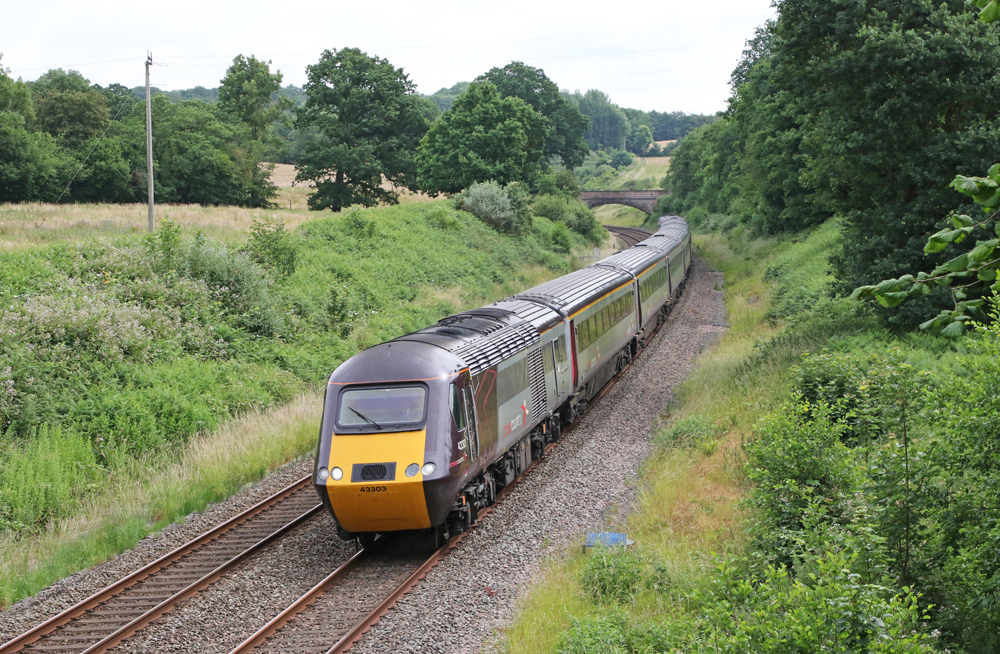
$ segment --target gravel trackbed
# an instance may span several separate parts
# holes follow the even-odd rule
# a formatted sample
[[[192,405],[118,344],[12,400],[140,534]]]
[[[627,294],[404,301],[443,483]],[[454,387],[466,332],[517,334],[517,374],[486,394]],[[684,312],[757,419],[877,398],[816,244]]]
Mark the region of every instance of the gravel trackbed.
[[[697,355],[716,341],[727,322],[720,275],[696,258],[685,292],[668,320],[638,359],[541,462],[477,527],[351,650],[360,654],[392,652],[473,652],[494,649],[498,635],[513,617],[517,596],[538,572],[544,559],[581,540],[585,532],[606,530],[633,502],[637,470],[651,451],[650,439],[658,420],[694,364]],[[251,563],[232,573],[113,650],[119,652],[226,654],[356,551],[353,544],[337,540],[331,520],[323,514],[257,554]],[[76,574],[0,613],[0,643],[6,641],[227,519],[310,472],[311,458],[290,464],[237,495],[139,542],[136,548],[94,568]]]

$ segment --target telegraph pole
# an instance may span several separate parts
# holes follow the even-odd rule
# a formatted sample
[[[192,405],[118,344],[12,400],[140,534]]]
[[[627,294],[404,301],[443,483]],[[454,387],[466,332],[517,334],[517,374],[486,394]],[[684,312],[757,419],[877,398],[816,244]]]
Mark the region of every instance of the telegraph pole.
[[[154,188],[152,144],[150,77],[150,67],[152,64],[152,56],[149,51],[145,64],[146,82],[145,90],[146,92],[146,134],[147,156],[148,201],[148,229],[150,233],[154,232]]]

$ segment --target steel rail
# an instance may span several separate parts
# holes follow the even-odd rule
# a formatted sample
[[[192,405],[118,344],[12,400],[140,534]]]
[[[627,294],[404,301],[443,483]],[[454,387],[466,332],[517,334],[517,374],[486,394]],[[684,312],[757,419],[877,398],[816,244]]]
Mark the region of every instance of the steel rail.
[[[221,565],[212,564],[213,552],[206,551],[207,562],[198,565],[197,550],[229,534],[233,537],[237,548],[246,536],[239,536],[240,526],[259,516],[265,524],[270,510],[308,487],[311,475],[293,483],[269,497],[107,587],[0,646],[0,654],[11,654],[27,647],[33,650],[92,652],[105,651],[139,631],[153,620],[169,612],[177,602],[198,592],[213,583],[247,557],[315,514],[322,507],[318,500],[292,520],[282,519],[279,511],[280,527],[275,530],[270,528],[267,536],[248,547],[244,547]],[[113,602],[131,589],[144,590],[143,581],[156,581],[161,574],[166,581],[178,562],[184,564],[174,580],[174,586],[180,589],[164,600],[157,601],[163,592],[158,590],[144,602],[131,598],[130,602],[116,611]],[[69,640],[78,641],[80,645],[46,645],[36,642],[47,637],[60,640],[60,632],[68,629],[88,633],[90,637],[66,636]],[[136,618],[127,615],[147,606],[151,607]],[[105,636],[99,633],[113,628],[113,632]],[[91,619],[83,620],[89,613]],[[107,615],[120,618],[103,617]]]
[[[631,228],[612,225],[604,225],[604,228],[631,247],[644,240],[652,236],[653,232],[639,228]]]
[[[372,547],[361,550],[234,649],[228,654],[249,654],[287,627],[294,629],[294,619],[304,613],[357,568],[367,556],[377,556],[376,552],[369,553]],[[355,644],[403,597],[411,590],[458,545],[471,529],[453,537],[435,552],[361,620],[333,645],[325,654],[344,654]],[[538,465],[557,445],[559,441],[546,445],[545,455],[530,464],[515,481],[499,491],[493,504],[479,511],[474,528],[508,496]],[[641,356],[647,347],[643,349],[599,391],[592,401],[592,405],[598,402],[619,380],[623,371]],[[560,440],[571,433],[576,423],[574,422],[563,431]],[[650,339],[660,331],[662,323],[651,334]]]
[[[248,654],[286,627],[298,616],[306,611],[333,588],[343,582],[344,578],[359,569],[360,565],[366,558],[377,556],[377,546],[363,549],[312,588],[258,631],[232,650],[229,654]],[[326,654],[340,654],[347,651],[403,597],[413,588],[442,560],[457,546],[469,531],[468,530],[453,537],[433,553],[361,620],[346,633],[328,650]],[[476,525],[499,505],[508,494],[535,469],[541,459],[533,461],[511,484],[498,491],[495,503],[478,511]],[[550,442],[545,449],[546,456],[557,444]],[[376,544],[384,537],[376,538]]]

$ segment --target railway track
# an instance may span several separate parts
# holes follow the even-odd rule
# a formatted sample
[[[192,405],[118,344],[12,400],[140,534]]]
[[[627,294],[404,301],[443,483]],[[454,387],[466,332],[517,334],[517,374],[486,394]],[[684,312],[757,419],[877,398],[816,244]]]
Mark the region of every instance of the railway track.
[[[0,646],[0,654],[19,652],[61,652],[87,654],[109,651],[173,609],[179,603],[205,589],[260,550],[320,512],[321,506],[307,476],[235,517],[43,623]],[[374,546],[360,551],[231,652],[311,652],[333,654],[346,651],[463,539],[461,533],[436,551],[405,536],[380,537]],[[608,227],[613,234],[624,230],[623,239],[644,240],[643,229]],[[499,492],[496,504],[479,512],[480,520],[502,502],[504,497],[517,485],[517,481]],[[618,375],[594,398],[595,403],[618,382]],[[537,460],[518,478],[518,482],[537,468]],[[570,424],[563,435],[573,430]],[[547,454],[556,444],[546,447]]]
[[[378,537],[374,546],[361,551],[298,599],[270,622],[234,649],[231,654],[340,654],[347,651],[460,542],[469,531],[450,538],[445,545],[429,554],[414,538],[404,533]],[[512,484],[499,491],[496,503],[479,511],[477,523],[502,503],[504,499],[541,461],[536,459]],[[620,372],[594,398],[593,403],[598,402],[619,380]],[[573,430],[575,422],[564,429],[563,438]],[[544,451],[546,455],[559,443],[549,443]],[[651,337],[660,332],[658,326]]]
[[[322,506],[310,484],[311,477],[305,477],[227,521],[68,609],[0,646],[0,654],[19,652],[38,652],[94,654],[107,651],[144,629],[148,624],[171,611],[178,603],[208,587],[262,548],[319,513]]]
[[[604,225],[605,229],[631,247],[651,236],[653,232],[644,229],[623,227],[612,225]]]
[[[430,537],[423,539],[404,532],[378,537],[374,546],[362,550],[302,596],[265,626],[234,649],[230,654],[339,654],[348,650],[461,541],[469,531],[453,537],[437,550],[432,549]],[[494,504],[479,511],[478,521],[489,514],[539,464],[537,459],[510,485],[500,490]],[[546,448],[546,454],[557,445],[551,442]]]

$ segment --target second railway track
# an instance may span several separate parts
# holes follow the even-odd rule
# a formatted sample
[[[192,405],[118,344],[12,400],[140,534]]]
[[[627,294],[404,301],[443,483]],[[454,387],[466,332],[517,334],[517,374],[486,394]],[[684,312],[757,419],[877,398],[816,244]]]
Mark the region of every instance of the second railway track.
[[[639,228],[635,228],[621,227],[613,225],[604,225],[605,229],[628,245],[630,247],[650,237],[653,232]]]
[[[320,506],[307,477],[208,533],[0,647],[0,654],[19,651],[104,652],[134,635],[187,598],[208,587],[253,554],[317,513]],[[246,641],[233,652],[260,651],[304,652],[344,652],[460,540],[459,536],[428,557],[426,551],[417,551],[402,538],[384,539],[377,548],[359,553]],[[646,238],[648,231],[610,226],[608,230],[629,244]]]
[[[211,585],[267,545],[319,513],[321,506],[306,477],[90,597],[0,646],[0,654],[19,652],[97,653],[107,651],[139,632],[156,619],[168,613],[179,603]]]
[[[233,650],[229,654],[340,654],[347,651],[384,615],[470,532],[465,532],[451,539],[439,549],[421,548],[421,543],[429,543],[430,539],[419,540],[405,533],[381,537],[371,549],[361,551],[298,599],[267,624]],[[496,502],[479,512],[479,521],[501,504],[507,495],[515,489],[521,481],[535,470],[540,460],[536,460],[511,484],[498,493]],[[594,399],[595,404],[614,386],[619,374]],[[569,434],[577,423],[573,422],[563,433],[563,437]],[[545,451],[546,456],[559,442],[547,445]]]

